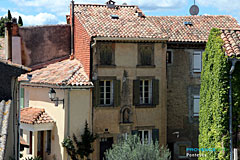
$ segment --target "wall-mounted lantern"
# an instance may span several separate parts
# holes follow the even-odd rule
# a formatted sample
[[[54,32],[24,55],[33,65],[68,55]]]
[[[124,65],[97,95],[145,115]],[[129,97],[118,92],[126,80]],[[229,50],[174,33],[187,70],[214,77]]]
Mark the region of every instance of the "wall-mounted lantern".
[[[58,106],[59,101],[63,103],[63,108],[64,106],[64,99],[60,99],[57,97],[56,96],[56,91],[52,88],[51,88],[48,94],[49,94],[49,98],[50,100],[55,102],[55,106]]]

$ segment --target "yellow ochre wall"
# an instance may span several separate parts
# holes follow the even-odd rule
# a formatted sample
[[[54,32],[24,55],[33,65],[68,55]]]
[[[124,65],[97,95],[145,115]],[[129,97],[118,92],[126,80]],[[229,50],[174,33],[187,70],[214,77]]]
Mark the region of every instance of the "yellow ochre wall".
[[[95,149],[94,156],[94,160],[99,159],[100,149],[100,138],[103,137],[114,137],[114,143],[116,143],[119,135],[124,129],[120,128],[128,128],[127,131],[131,130],[142,129],[140,128],[151,129],[155,128],[159,129],[159,139],[160,145],[166,145],[167,138],[166,133],[167,128],[166,91],[167,88],[166,83],[166,44],[162,43],[154,43],[154,63],[155,67],[141,67],[137,66],[138,62],[138,43],[115,43],[115,66],[111,67],[102,66],[98,65],[97,53],[96,48],[93,51],[93,55],[95,55],[93,61],[93,70],[97,75],[99,77],[115,77],[121,81],[121,90],[122,92],[123,78],[123,74],[125,70],[128,75],[129,85],[128,83],[129,91],[129,98],[126,103],[126,101],[121,99],[121,105],[118,107],[94,107],[94,122],[93,131],[99,135],[99,139],[94,144]],[[159,104],[155,107],[147,107],[141,108],[133,106],[133,80],[137,80],[137,77],[154,77],[159,80]],[[124,126],[124,124],[120,124],[120,110],[127,102],[132,111],[132,124]],[[107,127],[109,132],[110,133],[103,133]]]

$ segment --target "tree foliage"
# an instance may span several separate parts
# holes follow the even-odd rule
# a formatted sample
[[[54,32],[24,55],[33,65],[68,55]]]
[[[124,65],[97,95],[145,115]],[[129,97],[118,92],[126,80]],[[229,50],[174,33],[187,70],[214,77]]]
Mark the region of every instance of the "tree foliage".
[[[122,140],[118,143],[114,145],[113,144],[113,148],[109,150],[105,153],[106,159],[107,160],[170,160],[171,156],[169,150],[163,147],[159,148],[159,143],[156,141],[154,144],[153,142],[149,143],[148,144],[146,140],[146,143],[142,144],[140,139],[138,136],[134,135],[135,136],[127,136],[129,137],[125,140]]]
[[[21,16],[19,16],[18,23],[19,26],[23,26],[23,22]]]
[[[6,17],[1,17],[0,20],[0,37],[4,37],[5,33],[5,24],[8,20],[8,18]]]
[[[85,156],[88,160],[89,155],[94,151],[92,147],[92,143],[95,141],[96,137],[93,133],[90,132],[88,127],[88,123],[86,121],[85,126],[84,132],[81,136],[81,140],[78,140],[77,136],[74,133],[73,135],[73,139],[72,139],[69,137],[65,139],[64,140],[62,143],[63,147],[65,147],[69,156],[73,159],[71,160],[78,160],[81,158],[82,160]]]
[[[213,28],[210,33],[207,45],[204,53],[203,54],[202,61],[203,67],[201,75],[200,105],[199,129],[200,133],[199,138],[199,148],[214,148],[219,149],[219,151],[211,152],[205,152],[200,154],[206,154],[206,157],[202,157],[198,159],[205,160],[209,159],[228,160],[229,158],[229,121],[229,99],[228,95],[229,91],[229,78],[230,64],[227,59],[227,57],[223,48],[223,41],[220,36],[221,32],[219,29]],[[240,85],[237,85],[237,81],[240,82],[240,74],[239,65],[238,70],[234,71],[233,80],[233,84],[234,92],[233,90],[234,110],[233,115],[237,115],[240,99],[238,95],[240,95]],[[236,119],[234,125],[235,129],[240,119]]]
[[[8,20],[11,21],[12,19],[11,11],[9,9],[8,11]]]

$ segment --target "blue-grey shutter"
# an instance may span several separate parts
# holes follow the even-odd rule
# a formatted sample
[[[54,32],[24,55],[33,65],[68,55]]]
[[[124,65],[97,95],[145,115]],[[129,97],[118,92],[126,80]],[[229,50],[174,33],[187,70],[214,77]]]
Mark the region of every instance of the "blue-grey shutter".
[[[157,140],[159,143],[159,129],[152,129],[152,138],[154,144]]]
[[[153,79],[152,82],[152,91],[153,95],[152,93],[152,99],[153,105],[158,105],[159,103],[159,80],[155,79]]]
[[[134,80],[133,83],[133,104],[135,105],[139,105],[140,103],[140,80]]]
[[[120,106],[121,99],[120,94],[121,91],[120,88],[121,83],[120,85],[121,81],[119,80],[115,80],[113,81],[114,85],[113,83],[114,87],[114,107]]]
[[[94,86],[92,94],[93,94],[93,106],[95,107],[99,105],[100,103],[100,95],[99,84],[99,80],[95,80],[97,81],[94,81]]]

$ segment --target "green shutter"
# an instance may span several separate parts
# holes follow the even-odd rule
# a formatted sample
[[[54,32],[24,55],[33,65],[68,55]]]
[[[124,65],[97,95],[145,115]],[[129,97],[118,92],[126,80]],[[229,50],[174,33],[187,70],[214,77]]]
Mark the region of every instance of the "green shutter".
[[[133,135],[138,135],[138,130],[132,130],[131,133]]]
[[[93,97],[93,106],[96,107],[100,104],[100,95],[99,84],[99,80],[97,80],[94,82]]]
[[[114,89],[114,107],[120,106],[121,99],[120,95],[121,93],[120,84],[121,86],[120,82],[121,84],[120,80],[115,80],[113,81]]]
[[[135,105],[139,105],[140,103],[140,80],[134,80],[133,83],[133,104]]]
[[[20,88],[20,107],[23,108],[24,108],[24,88]]]
[[[152,129],[152,138],[154,144],[157,140],[159,143],[159,129]]]
[[[155,79],[153,79],[152,82],[152,88],[153,96],[152,94],[153,101],[153,105],[158,105],[159,103],[159,80]]]

